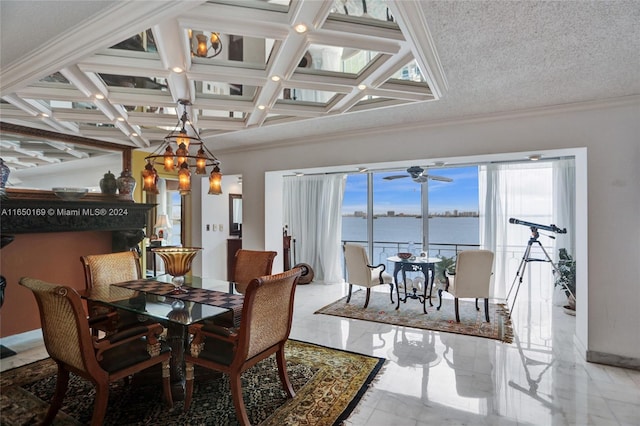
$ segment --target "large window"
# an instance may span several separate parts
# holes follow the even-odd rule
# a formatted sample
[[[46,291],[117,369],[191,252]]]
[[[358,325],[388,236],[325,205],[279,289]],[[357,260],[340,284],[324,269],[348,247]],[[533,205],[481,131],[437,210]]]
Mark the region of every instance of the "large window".
[[[479,242],[478,207],[478,169],[474,166],[428,170],[423,174],[451,178],[449,182],[429,178],[423,183],[415,182],[405,170],[352,174],[347,177],[342,212],[342,240],[361,243],[369,248],[371,261],[375,263],[385,263],[387,257],[402,251],[410,251],[416,254],[427,252],[431,255],[452,256],[461,249],[477,246]]]

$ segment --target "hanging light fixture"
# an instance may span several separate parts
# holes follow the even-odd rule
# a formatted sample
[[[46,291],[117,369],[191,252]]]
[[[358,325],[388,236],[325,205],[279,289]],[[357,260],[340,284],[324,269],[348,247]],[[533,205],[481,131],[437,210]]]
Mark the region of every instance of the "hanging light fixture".
[[[219,33],[211,32],[208,38],[204,33],[193,35],[193,31],[189,29],[189,36],[192,55],[203,58],[212,58],[219,55],[222,51],[223,48]]]
[[[180,100],[179,104],[185,108],[176,125],[176,130],[171,131],[164,139],[164,143],[152,153],[145,158],[146,164],[142,173],[143,177],[143,190],[152,193],[158,194],[157,184],[158,176],[154,165],[161,164],[166,172],[178,172],[178,182],[180,193],[184,195],[191,192],[191,173],[190,168],[194,168],[197,175],[207,175],[206,167],[213,166],[209,179],[209,194],[218,195],[222,193],[221,186],[222,175],[219,167],[220,161],[207,149],[190,120],[187,113],[187,107],[191,103],[186,100]],[[190,154],[190,148],[197,151],[195,155]],[[187,132],[187,124],[192,132]]]

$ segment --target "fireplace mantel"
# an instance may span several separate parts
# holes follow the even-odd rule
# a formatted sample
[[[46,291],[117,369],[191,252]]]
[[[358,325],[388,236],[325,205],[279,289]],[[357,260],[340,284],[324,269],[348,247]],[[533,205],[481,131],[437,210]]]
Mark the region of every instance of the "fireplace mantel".
[[[143,228],[146,226],[148,213],[155,205],[138,203],[120,199],[114,196],[104,196],[100,194],[91,194],[79,200],[73,201],[60,200],[51,191],[17,190],[7,190],[7,197],[0,202],[0,235],[59,232],[104,231],[114,231],[114,251],[119,251],[135,245],[144,238]]]

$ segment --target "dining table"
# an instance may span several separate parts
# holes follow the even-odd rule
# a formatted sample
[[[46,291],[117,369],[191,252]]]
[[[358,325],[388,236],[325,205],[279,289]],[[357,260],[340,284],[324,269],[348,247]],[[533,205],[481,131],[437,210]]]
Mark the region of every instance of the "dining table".
[[[188,349],[189,339],[188,326],[197,323],[225,315],[238,321],[242,308],[244,298],[243,294],[233,294],[228,290],[234,288],[234,283],[222,280],[185,275],[184,292],[175,294],[171,275],[160,275],[154,277],[122,282],[106,286],[98,286],[80,291],[81,297],[86,300],[103,304],[116,309],[132,312],[139,316],[140,321],[156,320],[167,329],[166,339],[172,350],[170,368],[172,396],[174,400],[183,400],[185,395],[185,384],[186,376],[184,354]]]

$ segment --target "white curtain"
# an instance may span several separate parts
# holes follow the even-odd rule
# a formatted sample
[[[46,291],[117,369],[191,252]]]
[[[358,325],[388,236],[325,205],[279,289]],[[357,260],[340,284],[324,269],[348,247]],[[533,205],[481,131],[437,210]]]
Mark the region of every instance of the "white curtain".
[[[569,229],[573,224],[573,220],[569,220],[570,210],[568,205],[562,208],[564,218],[558,217],[555,200],[567,200],[572,199],[574,192],[573,182],[567,178],[569,167],[562,167],[564,179],[558,174],[558,180],[562,179],[564,183],[560,185],[554,182],[556,161],[545,161],[509,164],[492,164],[480,166],[479,176],[480,224],[480,247],[494,251],[495,255],[493,291],[493,297],[504,298],[514,282],[532,234],[530,227],[509,223],[510,217],[521,221],[544,225],[554,224]],[[530,258],[545,259],[544,249],[552,260],[557,251],[555,241],[548,236],[556,237],[560,234],[540,230],[539,243],[532,243]],[[533,266],[531,262],[527,267]]]
[[[327,283],[342,282],[343,278],[341,260],[341,211],[344,192],[346,175],[342,174],[292,177],[284,177],[284,222],[288,227],[290,235],[295,239],[296,263],[308,263],[314,269],[314,277]]]
[[[566,228],[567,234],[558,234],[556,238],[556,248],[566,248],[569,254],[575,258],[575,219],[576,215],[575,200],[575,160],[572,158],[554,161],[552,171],[554,192],[553,203],[553,216],[556,221],[555,225],[561,228]],[[556,250],[553,257],[555,263],[558,259],[558,251]]]

